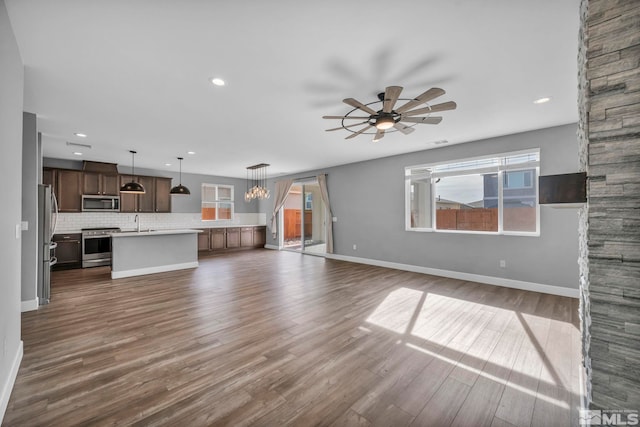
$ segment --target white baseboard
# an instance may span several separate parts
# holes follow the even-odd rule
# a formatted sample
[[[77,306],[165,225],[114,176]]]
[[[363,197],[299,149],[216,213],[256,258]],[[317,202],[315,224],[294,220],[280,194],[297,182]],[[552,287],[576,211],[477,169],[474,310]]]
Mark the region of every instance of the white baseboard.
[[[196,260],[195,262],[184,263],[167,265],[151,267],[136,269],[119,271],[111,271],[111,278],[114,279],[137,276],[158,273],[179,270],[185,269],[196,268],[200,265]]]
[[[23,342],[19,341],[19,346],[14,357],[6,382],[2,385],[2,389],[0,395],[0,424],[1,424],[8,405],[11,393],[16,379],[23,354]]]
[[[21,301],[21,312],[23,312],[37,310],[39,306],[38,298],[32,299],[34,300]]]
[[[437,269],[425,267],[371,259],[356,257],[333,254],[325,254],[326,258],[371,265],[438,276],[499,286],[562,296],[575,298],[579,298],[579,290],[571,288],[547,285],[504,278]]]
[[[280,250],[280,249],[277,245],[265,244],[264,248],[274,250]]]

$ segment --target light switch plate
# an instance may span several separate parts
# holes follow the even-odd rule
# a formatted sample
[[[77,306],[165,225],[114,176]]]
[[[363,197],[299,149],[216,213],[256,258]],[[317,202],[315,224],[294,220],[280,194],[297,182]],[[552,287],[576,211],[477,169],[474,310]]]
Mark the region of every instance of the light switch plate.
[[[28,231],[29,228],[28,225],[29,224],[28,221],[22,221],[21,224],[21,230],[24,231]]]
[[[21,224],[16,224],[15,227],[15,237],[16,239],[20,239],[21,235],[22,227],[21,229]]]

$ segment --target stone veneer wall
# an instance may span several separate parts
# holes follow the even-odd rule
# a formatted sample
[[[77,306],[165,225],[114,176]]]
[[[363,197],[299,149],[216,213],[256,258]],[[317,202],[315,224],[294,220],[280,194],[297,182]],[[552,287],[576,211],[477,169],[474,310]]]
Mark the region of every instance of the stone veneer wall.
[[[587,299],[583,315],[588,330],[584,337],[587,353],[585,363],[591,367],[590,409],[640,409],[640,0],[584,0],[588,2],[583,31],[586,37],[586,75],[586,98],[583,102],[587,113],[586,139],[588,154],[587,174],[589,179],[587,213],[588,268],[585,285]]]

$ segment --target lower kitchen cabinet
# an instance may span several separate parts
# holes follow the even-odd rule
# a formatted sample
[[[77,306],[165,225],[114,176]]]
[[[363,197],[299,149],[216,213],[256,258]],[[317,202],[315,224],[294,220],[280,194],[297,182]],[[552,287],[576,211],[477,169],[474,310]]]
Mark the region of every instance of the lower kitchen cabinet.
[[[226,248],[228,249],[239,248],[240,246],[240,228],[235,227],[233,228],[227,228],[226,231],[226,236],[227,234],[226,240],[227,240],[226,244]]]
[[[82,241],[80,233],[72,233],[68,234],[55,234],[52,240],[58,244],[54,251],[57,262],[52,268],[54,270],[58,270],[76,268],[80,268],[82,265]]]
[[[262,248],[265,246],[266,242],[266,227],[264,226],[256,226],[258,227],[253,227],[253,247],[258,248]]]
[[[264,246],[266,239],[266,226],[248,226],[246,227],[225,227],[205,229],[198,237],[198,251],[205,251],[221,252],[231,250],[259,248]]]
[[[253,228],[255,227],[241,227],[240,230],[240,246],[244,248],[254,247],[253,240]]]
[[[226,228],[214,228],[210,230],[210,245],[209,250],[222,250],[226,249]]]
[[[198,251],[202,251],[209,250],[210,248],[210,233],[208,229],[202,229],[198,235]]]

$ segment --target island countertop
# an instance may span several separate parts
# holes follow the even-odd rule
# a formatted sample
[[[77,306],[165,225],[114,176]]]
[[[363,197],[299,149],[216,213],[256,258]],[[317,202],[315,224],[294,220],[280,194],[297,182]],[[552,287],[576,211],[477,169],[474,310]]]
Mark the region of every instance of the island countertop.
[[[112,265],[111,278],[115,279],[198,267],[197,238],[199,230],[183,229],[112,233]]]
[[[158,230],[152,229],[150,230],[133,231],[115,232],[110,234],[112,238],[129,237],[140,237],[160,235],[185,234],[197,234],[201,232],[200,230],[192,229],[160,229]]]

